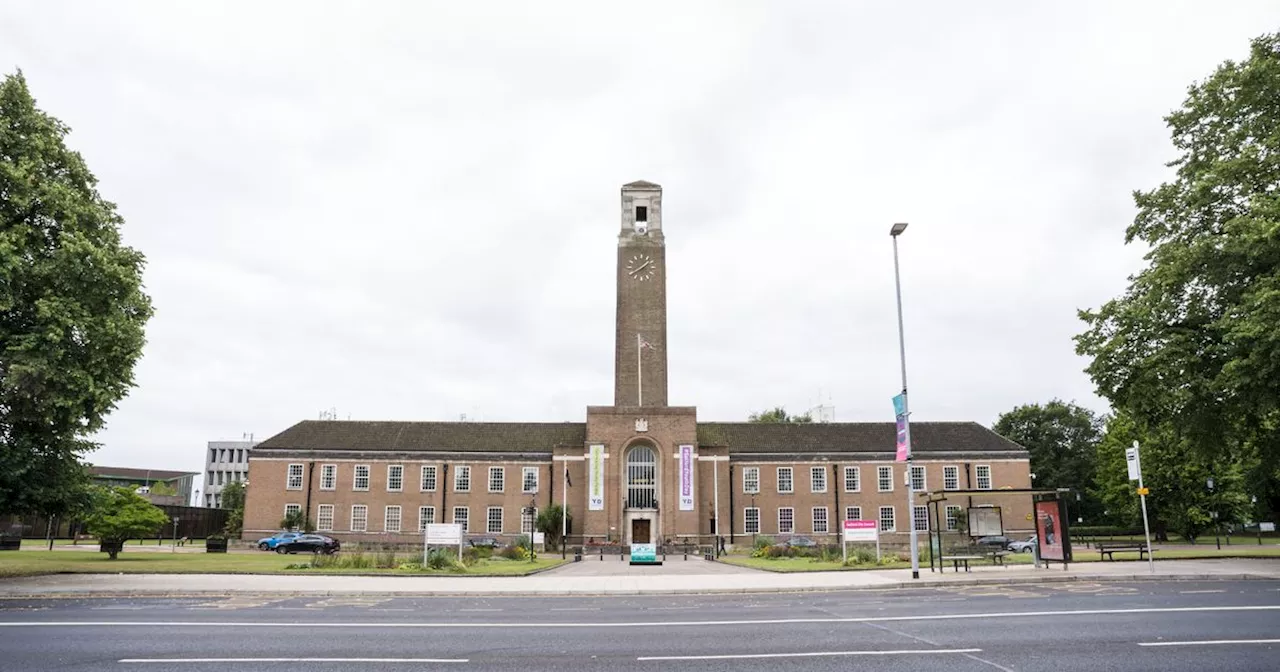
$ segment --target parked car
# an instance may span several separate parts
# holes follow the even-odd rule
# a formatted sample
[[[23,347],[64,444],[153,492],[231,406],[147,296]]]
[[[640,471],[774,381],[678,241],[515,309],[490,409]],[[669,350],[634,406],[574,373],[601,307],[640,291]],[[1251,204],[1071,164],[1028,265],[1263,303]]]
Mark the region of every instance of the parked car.
[[[782,542],[784,546],[801,547],[805,548],[817,546],[817,543],[811,539],[806,537],[791,537]]]
[[[991,550],[1008,550],[1011,540],[1005,536],[995,535],[979,537],[974,543],[980,548]]]
[[[289,554],[303,552],[330,554],[337,552],[340,548],[340,543],[337,539],[323,535],[315,534],[302,534],[292,539],[278,544],[275,549],[278,554]]]
[[[494,537],[481,537],[477,538],[472,538],[467,540],[469,545],[473,547],[478,547],[496,549],[501,545],[498,539]]]
[[[1026,540],[1018,541],[1013,541],[1009,543],[1007,547],[1009,551],[1020,553],[1031,553],[1037,545],[1037,535],[1033,535]]]
[[[298,538],[302,533],[294,532],[279,532],[272,536],[265,538],[259,540],[257,544],[258,549],[265,551],[275,549],[280,543]]]

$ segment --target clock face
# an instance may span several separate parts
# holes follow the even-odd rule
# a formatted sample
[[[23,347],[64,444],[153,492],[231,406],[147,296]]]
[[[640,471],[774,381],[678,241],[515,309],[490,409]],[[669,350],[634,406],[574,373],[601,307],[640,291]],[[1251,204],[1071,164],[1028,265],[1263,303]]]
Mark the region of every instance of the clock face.
[[[632,278],[638,281],[645,281],[652,278],[656,271],[656,263],[648,254],[637,254],[627,261],[625,268],[626,273]]]

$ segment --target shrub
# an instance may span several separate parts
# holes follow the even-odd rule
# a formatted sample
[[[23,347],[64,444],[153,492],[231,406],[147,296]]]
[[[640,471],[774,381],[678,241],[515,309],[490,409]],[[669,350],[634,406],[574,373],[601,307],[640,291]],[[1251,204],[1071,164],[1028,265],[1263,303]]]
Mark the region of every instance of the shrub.
[[[765,536],[758,536],[754,538],[753,546],[753,550],[763,550],[773,545],[773,539]]]
[[[375,564],[377,568],[395,568],[399,566],[399,562],[394,547],[385,547],[377,553]]]
[[[828,545],[819,547],[818,559],[825,562],[833,562],[841,560],[843,556],[839,547],[831,545]]]
[[[465,548],[462,554],[462,562],[464,565],[469,567],[474,565],[481,560],[481,548],[470,547],[469,548]],[[486,547],[485,551],[490,551]],[[488,553],[484,555],[487,557]]]
[[[528,560],[530,557],[530,550],[517,544],[511,544],[501,548],[497,554],[501,557],[510,560]]]
[[[782,545],[771,545],[765,551],[765,557],[773,559],[787,557],[796,557],[796,549],[793,547]]]
[[[451,549],[443,548],[438,548],[430,551],[427,558],[427,566],[432,569],[438,570],[456,567],[457,562]]]
[[[883,554],[880,561],[880,564],[890,564],[898,562],[901,560],[900,556],[895,553],[889,553],[887,554]]]
[[[404,571],[421,571],[423,567],[421,563],[415,562],[407,562],[399,565],[397,569]]]

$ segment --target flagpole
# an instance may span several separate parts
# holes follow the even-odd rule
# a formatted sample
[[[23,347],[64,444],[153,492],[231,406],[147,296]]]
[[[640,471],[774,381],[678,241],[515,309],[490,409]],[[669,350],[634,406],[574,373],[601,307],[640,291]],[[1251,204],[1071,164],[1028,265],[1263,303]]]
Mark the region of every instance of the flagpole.
[[[642,406],[642,356],[642,341],[640,333],[637,331],[637,385],[638,391],[637,406]]]

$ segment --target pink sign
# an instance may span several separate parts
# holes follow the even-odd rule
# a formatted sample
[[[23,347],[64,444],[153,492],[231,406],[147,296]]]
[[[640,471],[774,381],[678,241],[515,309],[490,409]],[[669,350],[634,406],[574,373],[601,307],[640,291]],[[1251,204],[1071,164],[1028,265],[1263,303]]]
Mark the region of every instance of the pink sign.
[[[845,542],[857,542],[862,541],[873,542],[877,541],[878,533],[878,525],[877,521],[871,520],[845,520],[843,524],[844,538]]]
[[[693,445],[686,444],[679,446],[680,470],[680,487],[679,510],[684,511],[690,511],[694,509],[693,483]]]

